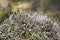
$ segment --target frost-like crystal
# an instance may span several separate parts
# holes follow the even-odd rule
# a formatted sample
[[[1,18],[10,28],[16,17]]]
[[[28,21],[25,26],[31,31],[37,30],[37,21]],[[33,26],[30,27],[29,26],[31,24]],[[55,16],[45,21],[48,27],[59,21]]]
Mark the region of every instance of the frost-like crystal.
[[[29,11],[28,12],[24,12],[20,10],[21,11],[18,11],[10,15],[8,19],[5,19],[1,25],[0,26],[0,39],[5,40],[60,40],[59,32],[60,28],[59,30],[60,26],[60,24],[58,19],[57,18],[58,21],[55,20],[57,19],[51,18],[48,17],[48,16],[40,14],[41,13]]]

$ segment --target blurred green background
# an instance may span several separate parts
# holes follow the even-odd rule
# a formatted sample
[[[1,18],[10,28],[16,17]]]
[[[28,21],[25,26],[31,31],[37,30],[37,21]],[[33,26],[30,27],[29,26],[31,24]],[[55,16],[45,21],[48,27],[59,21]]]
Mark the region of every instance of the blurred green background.
[[[0,22],[4,20],[8,15],[8,14],[12,12],[16,12],[17,8],[22,10],[25,11],[31,10],[34,11],[42,12],[48,16],[51,17],[55,17],[60,18],[60,0],[0,0]]]

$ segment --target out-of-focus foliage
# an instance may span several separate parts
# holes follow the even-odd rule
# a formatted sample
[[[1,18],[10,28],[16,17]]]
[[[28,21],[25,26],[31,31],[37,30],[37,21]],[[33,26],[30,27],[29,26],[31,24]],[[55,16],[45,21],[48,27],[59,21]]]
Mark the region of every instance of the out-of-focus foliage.
[[[25,11],[25,10],[38,10],[39,9],[39,10],[43,10],[44,13],[46,11],[47,12],[47,8],[49,10],[50,7],[52,3],[52,6],[55,6],[52,9],[54,8],[55,9],[55,8],[58,8],[59,11],[60,9],[57,7],[57,3],[59,6],[60,0],[8,0],[10,3],[8,3],[8,6],[7,9],[8,9],[8,12],[15,11],[17,10],[17,7],[20,7],[18,9],[21,9]],[[49,15],[49,16],[58,16],[59,18],[60,16],[58,16],[59,14],[55,15],[54,13],[48,13],[47,15]],[[15,6],[14,4],[16,4]],[[14,7],[12,8],[12,6]],[[19,2],[21,2],[19,3]],[[27,4],[27,3],[29,3]],[[1,6],[1,4],[0,5]],[[25,2],[25,3],[24,2]],[[55,4],[56,4],[56,5]],[[55,7],[56,6],[56,7]],[[40,8],[40,9],[39,8]]]
[[[55,3],[57,4],[57,2],[60,1],[58,0],[58,1],[57,0],[9,0],[11,2],[15,4],[18,4],[18,2],[22,2],[23,3],[23,2],[27,2],[30,3],[32,5],[32,10],[37,10],[37,8],[39,8],[39,7],[42,8],[42,10],[46,10],[46,9],[49,9],[50,6],[51,6],[51,4],[54,4]],[[57,1],[57,2],[56,1]]]
[[[50,17],[55,17],[57,15],[52,12],[47,12],[46,15]]]
[[[1,2],[0,5],[1,7]]]
[[[55,17],[60,18],[60,13],[49,12],[49,11],[45,14],[50,17]]]
[[[7,9],[8,7],[8,12],[12,12],[12,4],[10,3],[8,3]]]
[[[47,12],[47,11],[49,8],[53,0],[40,0],[40,7],[41,9],[44,13]]]
[[[48,5],[53,1],[51,0],[40,0],[40,3],[43,5]]]
[[[7,13],[4,11],[0,11],[0,22],[3,21],[8,14],[9,13]]]
[[[32,9],[34,10],[38,10],[36,9],[40,7],[40,0],[32,0]]]
[[[52,2],[57,4],[60,0],[8,0],[14,3],[15,1],[15,3],[20,1],[21,2],[32,2],[32,5],[35,6],[36,5],[37,6],[40,2],[41,7],[43,4],[43,6],[47,6],[51,4],[52,4]]]
[[[6,18],[11,11],[12,9],[12,7],[10,3],[8,3],[9,4],[5,7],[2,7],[1,5],[3,4],[0,4],[0,23],[1,22]]]
[[[15,2],[22,1],[20,0],[10,0],[8,1]]]
[[[32,9],[32,5],[30,3],[22,2],[24,3],[19,2],[18,5],[14,5],[12,10],[13,12],[17,10],[18,9],[22,9],[20,10],[26,11]]]

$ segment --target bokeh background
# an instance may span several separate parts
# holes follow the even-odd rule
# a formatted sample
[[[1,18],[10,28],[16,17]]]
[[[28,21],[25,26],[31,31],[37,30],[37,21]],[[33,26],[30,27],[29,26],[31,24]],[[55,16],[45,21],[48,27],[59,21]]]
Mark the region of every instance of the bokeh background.
[[[33,11],[42,12],[48,16],[51,17],[51,16],[55,17],[60,18],[60,0],[0,0],[0,22],[1,22],[6,18],[7,18],[9,13],[12,12],[14,12],[18,9],[22,9],[20,10],[26,11],[30,10]]]

